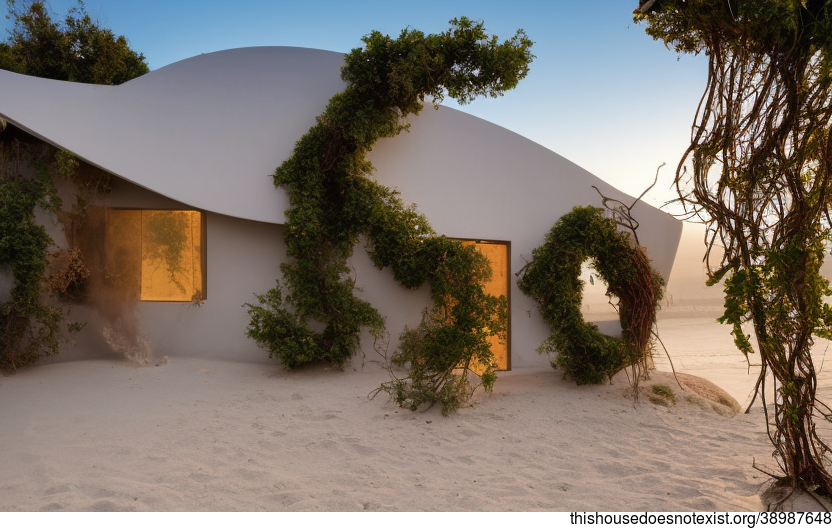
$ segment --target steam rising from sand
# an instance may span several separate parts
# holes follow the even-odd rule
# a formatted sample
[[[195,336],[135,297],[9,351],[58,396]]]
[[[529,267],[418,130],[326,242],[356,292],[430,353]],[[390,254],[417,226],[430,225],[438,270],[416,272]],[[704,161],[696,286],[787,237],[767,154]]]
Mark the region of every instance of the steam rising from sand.
[[[101,329],[101,333],[106,342],[109,344],[113,351],[122,355],[127,359],[136,363],[142,366],[151,366],[154,362],[153,351],[145,339],[141,335],[126,332],[106,323]]]
[[[99,333],[112,351],[141,366],[148,366],[154,364],[154,355],[150,343],[140,334],[137,314],[138,286],[138,276],[135,270],[121,269],[116,265],[112,255],[108,255],[104,244],[107,238],[106,207],[94,206],[88,208],[80,225],[73,226],[70,244],[80,250],[90,271],[86,286],[84,305],[92,312],[92,330]]]

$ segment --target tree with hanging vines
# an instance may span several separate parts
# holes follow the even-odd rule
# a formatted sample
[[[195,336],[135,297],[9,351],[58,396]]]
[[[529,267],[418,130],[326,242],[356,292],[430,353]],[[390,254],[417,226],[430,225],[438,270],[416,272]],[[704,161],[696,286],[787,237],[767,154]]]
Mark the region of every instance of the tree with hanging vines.
[[[762,366],[757,387],[761,397],[775,458],[782,473],[769,470],[783,494],[770,505],[778,508],[793,490],[801,489],[829,496],[832,491],[827,445],[816,434],[816,420],[828,419],[828,408],[816,399],[817,374],[811,351],[814,337],[830,338],[832,331],[832,310],[823,300],[830,292],[829,282],[818,273],[830,241],[832,195],[832,0],[642,0],[634,18],[646,24],[647,33],[681,53],[705,53],[708,57],[708,79],[692,128],[691,143],[678,166],[675,180],[680,202],[689,214],[706,222],[706,256],[722,257],[717,268],[709,268],[710,285],[724,279],[725,311],[719,322],[732,325],[735,344],[747,356],[758,350]],[[765,378],[771,375],[774,393],[767,393]],[[753,330],[757,346],[745,331],[747,322]]]
[[[392,362],[410,368],[408,376],[394,379],[383,386],[401,406],[414,409],[441,403],[444,414],[460,406],[472,391],[467,375],[475,365],[483,386],[489,390],[494,381],[496,367],[487,338],[505,333],[507,318],[506,299],[486,294],[481,284],[490,276],[490,264],[476,249],[436,234],[425,217],[403,202],[398,194],[372,179],[372,167],[366,156],[378,139],[395,136],[408,129],[407,116],[419,113],[427,97],[436,105],[447,95],[464,104],[479,96],[496,97],[515,87],[529,70],[532,43],[521,30],[503,43],[486,31],[482,23],[463,18],[454,19],[446,32],[428,35],[408,28],[395,39],[376,31],[363,38],[364,46],[347,54],[341,74],[347,89],[333,96],[314,127],[297,142],[293,154],[274,173],[275,184],[286,190],[289,198],[285,240],[290,261],[281,266],[284,282],[258,298],[258,304],[247,306],[251,319],[247,333],[289,368],[324,360],[340,368],[356,353],[363,328],[379,336],[384,328],[383,319],[374,307],[354,295],[354,281],[348,261],[361,235],[366,238],[371,259],[378,268],[390,268],[395,279],[410,290],[429,282],[433,306],[426,311],[420,326],[405,332]]]

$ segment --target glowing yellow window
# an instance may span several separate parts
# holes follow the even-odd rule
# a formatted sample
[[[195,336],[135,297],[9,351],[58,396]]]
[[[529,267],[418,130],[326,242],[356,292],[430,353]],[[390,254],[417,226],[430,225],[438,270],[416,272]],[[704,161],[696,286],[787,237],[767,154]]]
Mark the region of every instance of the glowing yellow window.
[[[107,211],[105,243],[107,250],[107,268],[111,283],[142,301],[176,301],[199,302],[206,298],[205,279],[204,231],[204,220],[202,212],[181,210],[145,210],[111,209]]]

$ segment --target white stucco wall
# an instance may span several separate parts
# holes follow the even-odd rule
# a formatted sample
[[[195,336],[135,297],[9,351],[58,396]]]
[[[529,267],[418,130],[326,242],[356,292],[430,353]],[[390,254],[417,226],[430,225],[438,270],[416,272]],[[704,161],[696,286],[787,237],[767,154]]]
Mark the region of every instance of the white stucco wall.
[[[90,86],[26,77],[0,70],[4,96],[0,101],[0,113],[10,122],[138,186],[152,190],[153,194],[127,190],[110,198],[120,206],[137,207],[143,203],[169,200],[208,212],[208,299],[201,307],[172,303],[141,303],[141,326],[160,354],[202,354],[254,359],[263,355],[244,335],[247,318],[241,305],[274,285],[284,253],[281,225],[288,202],[284,193],[273,186],[270,175],[291,152],[295,142],[312,126],[331,95],[341,90],[341,54],[296,48],[251,48],[201,55],[161,69],[117,87]],[[506,129],[444,106],[435,111],[429,106],[413,119],[411,132],[379,142],[370,154],[378,181],[400,191],[405,202],[415,202],[437,231],[450,237],[510,241],[512,273],[520,269],[557,219],[576,205],[600,205],[600,196],[590,187],[595,185],[607,195],[633,201],[598,178],[551,151]],[[359,248],[352,262],[361,294],[381,310],[395,339],[405,325],[416,325],[427,300],[426,291],[410,292],[394,283],[388,272],[376,270]],[[548,360],[534,352],[548,332],[532,301],[520,293],[513,281],[511,296],[512,366],[520,367],[545,364]],[[633,210],[641,224],[638,235],[660,273],[669,276],[681,233],[681,222],[643,203]],[[371,343],[363,343],[366,356],[374,354]]]
[[[240,361],[267,362],[267,353],[245,336],[248,317],[242,305],[255,302],[255,293],[264,293],[274,285],[279,272],[279,264],[285,260],[282,225],[247,220],[209,212],[205,214],[206,230],[206,301],[199,305],[187,302],[137,302],[117,308],[129,317],[134,313],[138,333],[149,345],[157,362],[165,357],[184,356],[218,357]],[[73,347],[65,346],[57,360],[82,357],[105,357],[112,354],[101,333],[109,314],[97,313],[95,309],[73,306],[70,320],[89,321],[88,327],[72,338],[78,343]],[[190,205],[172,200],[124,181],[117,181],[112,192],[103,199],[101,205],[118,208],[155,209],[191,209]],[[107,310],[107,303],[95,301],[90,304]]]

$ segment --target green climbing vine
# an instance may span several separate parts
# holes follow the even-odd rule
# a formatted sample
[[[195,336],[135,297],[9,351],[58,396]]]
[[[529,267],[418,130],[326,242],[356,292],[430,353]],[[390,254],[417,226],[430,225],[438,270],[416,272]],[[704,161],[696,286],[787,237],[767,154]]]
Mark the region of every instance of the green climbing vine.
[[[564,377],[575,380],[578,384],[601,383],[625,367],[642,364],[649,353],[650,338],[657,308],[663,295],[664,279],[651,268],[643,247],[631,245],[630,236],[617,230],[615,220],[603,216],[603,209],[591,207],[575,207],[571,212],[561,217],[546,237],[544,245],[535,249],[531,261],[523,270],[517,286],[535,300],[552,333],[539,349],[541,353],[557,354],[551,365],[564,371]],[[585,321],[581,313],[582,295],[581,266],[587,260],[608,286],[608,292],[619,299],[619,312],[623,334],[621,339],[600,334],[596,325]]]
[[[35,214],[38,208],[54,213],[59,210],[61,202],[44,161],[36,157],[31,158],[36,168],[34,177],[25,177],[16,169],[18,165],[14,161],[22,156],[20,142],[12,144],[0,143],[0,260],[0,273],[6,265],[11,272],[13,283],[8,299],[0,304],[0,370],[7,372],[35,362],[41,357],[57,354],[59,344],[60,323],[63,319],[62,311],[43,302],[41,298],[44,274],[49,265],[48,249],[52,242],[44,227],[37,222]]]
[[[247,307],[251,318],[247,333],[289,368],[324,359],[340,368],[356,353],[362,328],[380,336],[384,327],[382,316],[368,303],[355,297],[348,261],[361,234],[365,236],[373,263],[380,268],[390,267],[395,280],[410,289],[429,283],[434,306],[427,310],[419,327],[405,332],[392,362],[409,366],[410,375],[384,385],[402,406],[414,408],[439,402],[446,413],[465,399],[460,390],[468,389],[467,374],[473,357],[481,366],[482,382],[488,390],[493,383],[495,366],[486,337],[505,333],[507,302],[484,293],[480,281],[491,272],[487,260],[473,249],[436,234],[422,214],[404,204],[397,193],[369,178],[373,169],[366,156],[378,139],[395,136],[408,128],[407,115],[419,113],[427,96],[437,104],[447,95],[464,104],[479,96],[495,97],[514,87],[528,73],[532,43],[521,30],[504,43],[487,33],[482,23],[463,18],[452,20],[450,30],[430,36],[407,28],[395,39],[375,31],[363,38],[364,46],[348,54],[341,72],[348,88],[332,97],[316,125],[297,142],[292,156],[275,171],[274,183],[287,191],[291,207],[286,213],[286,244],[291,262],[282,265],[284,282]],[[462,374],[453,373],[460,366]]]

